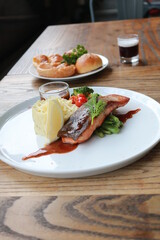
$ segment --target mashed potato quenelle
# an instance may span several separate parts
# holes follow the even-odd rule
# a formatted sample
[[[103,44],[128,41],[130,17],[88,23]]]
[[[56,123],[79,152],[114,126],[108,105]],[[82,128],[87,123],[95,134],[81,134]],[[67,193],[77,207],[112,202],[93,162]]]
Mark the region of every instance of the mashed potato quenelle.
[[[65,121],[67,121],[72,114],[77,110],[77,107],[73,104],[72,104],[71,100],[67,100],[59,97],[51,97],[45,100],[39,100],[33,105],[32,110],[32,117],[33,117],[35,133],[38,135],[44,136],[46,139],[46,143],[49,143],[57,140],[58,139],[57,134],[58,132],[62,127]]]

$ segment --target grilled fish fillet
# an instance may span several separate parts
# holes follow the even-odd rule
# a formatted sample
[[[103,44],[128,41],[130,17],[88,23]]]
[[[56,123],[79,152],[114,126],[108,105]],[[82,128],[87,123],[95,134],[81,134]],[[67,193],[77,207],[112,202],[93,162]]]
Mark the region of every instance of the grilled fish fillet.
[[[105,108],[103,112],[97,117],[93,119],[93,124],[91,124],[91,119],[90,115],[89,110],[85,105],[85,104],[80,107],[70,118],[58,133],[58,137],[61,137],[63,143],[67,143],[74,144],[81,143],[87,141],[91,136],[95,130],[96,128],[100,127],[107,116],[116,109],[123,106],[127,104],[130,99],[126,97],[120,95],[112,94],[110,95],[105,96],[101,96],[98,98],[107,103]]]

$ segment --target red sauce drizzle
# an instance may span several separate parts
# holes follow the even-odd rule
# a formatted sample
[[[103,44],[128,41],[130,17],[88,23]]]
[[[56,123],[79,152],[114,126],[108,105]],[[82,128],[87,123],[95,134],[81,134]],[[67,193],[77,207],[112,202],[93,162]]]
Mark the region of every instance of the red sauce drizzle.
[[[61,139],[58,140],[54,142],[49,144],[35,152],[30,154],[29,155],[22,158],[22,160],[26,160],[34,157],[35,158],[42,156],[51,154],[56,153],[65,153],[70,152],[77,148],[78,144],[71,144],[63,143]]]
[[[120,122],[121,120],[124,124],[128,119],[132,118],[134,114],[138,113],[141,109],[135,109],[137,110],[132,110],[124,114],[115,115],[119,118]]]

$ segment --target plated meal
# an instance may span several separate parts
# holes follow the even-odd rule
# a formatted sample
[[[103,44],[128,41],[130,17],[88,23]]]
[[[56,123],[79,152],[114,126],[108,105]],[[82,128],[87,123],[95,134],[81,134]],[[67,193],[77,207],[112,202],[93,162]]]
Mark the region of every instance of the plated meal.
[[[97,72],[103,70],[108,64],[108,59],[100,55],[94,53],[90,53],[83,47],[85,46],[77,45],[77,47],[64,53],[63,55],[57,54],[45,55],[43,54],[36,56],[33,57],[33,63],[34,69],[31,65],[30,72],[32,75],[37,76],[37,75],[42,78],[55,79],[64,79],[81,77],[96,73]]]
[[[45,142],[50,144],[35,152],[23,157],[23,160],[53,153],[62,153],[69,152],[75,149],[75,145],[82,143],[90,139],[90,138],[94,133],[103,138],[107,134],[113,134],[118,133],[127,119],[127,118],[131,118],[133,114],[137,113],[141,109],[132,110],[125,114],[117,116],[113,113],[117,108],[125,106],[129,102],[129,98],[121,95],[115,94],[110,94],[105,96],[95,93],[93,89],[85,86],[79,88],[73,89],[72,96],[68,99],[58,96],[51,96],[47,99],[39,100],[33,105],[32,110],[32,117],[33,117],[35,133],[45,138]]]
[[[123,89],[104,87],[84,87],[80,88],[70,89],[70,99],[56,98],[41,101],[38,97],[30,99],[12,108],[1,117],[0,122],[0,159],[11,166],[21,171],[35,175],[48,177],[65,178],[83,177],[112,171],[132,163],[147,154],[160,140],[160,105],[153,99],[145,95],[136,92]]]

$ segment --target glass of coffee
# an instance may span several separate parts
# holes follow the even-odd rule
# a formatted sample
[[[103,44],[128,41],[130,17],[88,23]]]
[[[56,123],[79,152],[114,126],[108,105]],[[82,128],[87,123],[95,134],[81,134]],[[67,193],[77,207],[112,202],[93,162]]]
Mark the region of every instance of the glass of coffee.
[[[126,34],[119,36],[117,39],[119,48],[120,60],[123,63],[135,63],[139,61],[139,38],[137,34]]]

